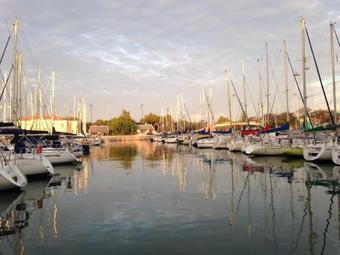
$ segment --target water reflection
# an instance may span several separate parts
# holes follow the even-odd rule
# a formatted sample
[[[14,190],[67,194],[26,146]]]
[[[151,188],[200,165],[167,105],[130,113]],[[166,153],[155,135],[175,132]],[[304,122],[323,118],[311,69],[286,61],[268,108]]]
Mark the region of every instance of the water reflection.
[[[236,254],[317,254],[336,254],[340,243],[339,214],[339,167],[328,165],[314,164],[282,157],[263,157],[251,158],[239,153],[231,153],[227,151],[201,150],[183,146],[167,145],[146,142],[110,143],[101,148],[93,148],[91,156],[83,159],[81,169],[73,166],[55,168],[57,175],[50,180],[42,180],[31,184],[21,193],[2,194],[0,198],[1,220],[1,250],[14,255],[28,251],[32,254],[45,254],[51,251],[47,248],[56,245],[68,248],[69,253],[77,253],[82,246],[81,254],[93,254],[99,250],[104,254],[114,251],[120,254],[158,254],[166,246],[166,254],[182,253],[209,254],[213,249],[215,254],[224,254],[231,250]],[[36,247],[45,247],[42,252]],[[194,239],[198,247],[192,245]]]
[[[58,237],[58,198],[60,190],[66,192],[74,191],[74,195],[85,190],[87,186],[86,180],[87,170],[86,164],[84,164],[84,171],[79,171],[73,166],[69,166],[55,167],[55,175],[47,179],[40,179],[32,181],[21,191],[8,192],[0,194],[0,241],[4,248],[14,254],[25,254],[25,243],[26,235],[30,236],[33,234],[37,236],[41,245],[50,233],[56,240]],[[33,225],[31,230],[31,225]]]

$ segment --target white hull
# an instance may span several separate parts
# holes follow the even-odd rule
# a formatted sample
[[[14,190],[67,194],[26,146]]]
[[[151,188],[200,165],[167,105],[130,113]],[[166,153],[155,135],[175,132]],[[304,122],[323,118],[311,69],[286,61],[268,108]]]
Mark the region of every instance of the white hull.
[[[340,165],[340,145],[335,145],[333,149],[332,150],[332,160],[334,164],[339,165]]]
[[[54,174],[54,170],[52,165],[43,155],[23,154],[17,159],[15,163],[23,174],[27,176],[37,175],[50,174]]]
[[[177,138],[175,137],[171,137],[169,138],[165,138],[164,141],[166,143],[177,143]]]
[[[303,155],[305,160],[308,161],[332,161],[332,155],[333,145],[325,144],[310,144],[306,146],[304,146]]]
[[[83,156],[83,151],[72,151],[72,154],[77,158],[79,158]]]
[[[68,150],[62,149],[45,149],[44,147],[42,154],[48,160],[49,160],[52,165],[55,164],[67,164],[74,163],[78,162],[77,158]]]
[[[243,142],[239,141],[233,142],[235,141],[231,141],[228,146],[228,149],[233,152],[240,152],[244,144]]]
[[[278,145],[279,146],[265,146],[253,144],[246,146],[244,151],[247,155],[266,156],[274,156],[283,155],[283,147]]]
[[[217,136],[216,141],[213,147],[215,149],[228,149],[228,142],[226,138],[227,137],[218,137]]]
[[[202,140],[198,140],[197,143],[197,147],[200,148],[213,148],[215,144],[215,140],[213,139],[200,139]]]
[[[10,164],[9,164],[2,166],[0,169],[0,190],[4,190],[17,189],[25,187],[27,184],[27,180],[25,176],[22,173],[17,166],[10,166]]]

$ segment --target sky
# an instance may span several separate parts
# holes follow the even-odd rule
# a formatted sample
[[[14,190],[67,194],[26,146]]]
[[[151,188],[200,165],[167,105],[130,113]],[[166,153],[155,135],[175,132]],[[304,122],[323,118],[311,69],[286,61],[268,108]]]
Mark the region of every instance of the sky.
[[[290,0],[280,1],[258,0],[247,1],[211,0],[207,1],[179,0],[117,0],[113,1],[105,0],[33,0],[29,1],[9,0],[0,0],[0,47],[2,51],[15,17],[20,21],[20,31],[18,35],[19,48],[23,55],[23,66],[28,86],[34,86],[37,75],[37,70],[40,65],[45,86],[45,94],[49,94],[51,71],[56,71],[56,102],[59,115],[70,115],[73,111],[73,97],[85,98],[87,105],[93,104],[93,120],[100,118],[107,119],[117,115],[124,109],[129,110],[135,119],[141,118],[141,103],[144,113],[153,112],[160,114],[168,109],[174,113],[178,96],[182,98],[192,116],[200,117],[200,99],[203,89],[210,89],[212,108],[215,116],[226,115],[227,109],[226,82],[224,78],[225,67],[229,71],[239,95],[243,99],[243,91],[241,72],[241,59],[244,59],[247,84],[246,90],[250,115],[254,115],[259,103],[258,71],[265,79],[265,42],[269,43],[270,81],[270,99],[275,112],[285,111],[282,41],[286,40],[293,65],[297,73],[301,69],[300,36],[300,16],[305,17],[323,78],[326,85],[326,91],[331,103],[330,66],[329,25],[331,21],[340,21],[340,0]],[[309,70],[307,72],[309,106],[313,108],[326,108],[309,50],[307,52]],[[299,106],[296,94],[296,87],[289,72],[289,106],[292,111]],[[233,118],[237,118],[241,112],[235,96],[232,96],[232,106]],[[11,54],[6,52],[7,61],[1,67],[2,72],[8,71]],[[337,60],[336,65],[337,77],[340,81],[340,65]],[[337,31],[340,36],[340,24],[335,24]],[[262,95],[266,94],[262,84]],[[337,47],[336,54],[340,53]]]

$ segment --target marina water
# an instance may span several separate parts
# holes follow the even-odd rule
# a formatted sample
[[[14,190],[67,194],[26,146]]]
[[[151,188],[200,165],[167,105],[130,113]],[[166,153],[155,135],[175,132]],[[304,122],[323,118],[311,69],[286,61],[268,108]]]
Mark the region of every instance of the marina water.
[[[30,182],[23,192],[2,192],[0,196],[1,223],[0,254],[338,254],[340,242],[338,184],[333,180],[339,170],[335,166],[309,164],[304,161],[278,157],[251,158],[239,153],[234,153],[209,149],[201,150],[184,146],[137,141],[133,142],[108,143],[100,147],[93,147],[89,158],[84,158],[81,166],[66,166],[54,167],[57,175],[51,178]]]

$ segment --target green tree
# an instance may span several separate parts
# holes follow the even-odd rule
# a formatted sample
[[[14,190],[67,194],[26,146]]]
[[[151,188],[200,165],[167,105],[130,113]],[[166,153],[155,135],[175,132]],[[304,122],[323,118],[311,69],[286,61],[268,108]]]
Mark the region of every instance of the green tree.
[[[143,122],[153,125],[154,127],[159,125],[161,118],[159,115],[152,113],[150,113],[146,115],[141,120],[141,122]]]
[[[124,109],[119,117],[112,118],[114,119],[109,120],[108,125],[112,130],[112,133],[115,135],[126,135],[135,134],[137,130],[137,126],[135,122],[131,117],[129,112],[125,110]]]
[[[231,121],[229,119],[229,118],[223,116],[219,116],[218,121],[217,119],[217,124],[220,124]]]
[[[94,125],[99,125],[97,126],[106,125],[108,124],[108,121],[106,120],[98,119],[95,123],[94,121]]]

